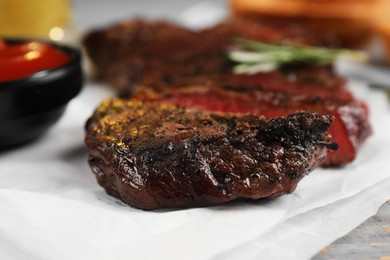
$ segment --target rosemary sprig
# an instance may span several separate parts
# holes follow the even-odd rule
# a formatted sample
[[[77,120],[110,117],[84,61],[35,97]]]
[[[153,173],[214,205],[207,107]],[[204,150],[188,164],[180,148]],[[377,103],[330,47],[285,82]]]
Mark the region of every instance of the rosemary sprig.
[[[359,51],[354,51],[343,49],[332,49],[317,47],[284,45],[280,44],[272,44],[247,40],[238,38],[234,41],[238,49],[232,50],[228,53],[228,58],[233,62],[237,63],[233,70],[234,74],[254,74],[260,72],[266,72],[274,70],[286,65],[297,64],[319,65],[330,64],[340,57],[344,57],[358,61],[363,62],[368,60],[368,56],[365,52]]]

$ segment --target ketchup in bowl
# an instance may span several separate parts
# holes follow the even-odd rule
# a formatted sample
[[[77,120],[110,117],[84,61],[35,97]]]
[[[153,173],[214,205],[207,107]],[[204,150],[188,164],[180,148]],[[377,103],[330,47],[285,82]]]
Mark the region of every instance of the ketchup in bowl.
[[[8,44],[0,39],[0,82],[11,81],[25,78],[35,73],[43,70],[60,68],[70,60],[69,56],[50,45],[34,41],[15,44]]]
[[[3,38],[0,42],[0,151],[23,145],[37,139],[42,135],[61,118],[68,104],[81,90],[83,83],[83,76],[81,64],[81,54],[80,49],[48,41],[32,39],[13,39]]]

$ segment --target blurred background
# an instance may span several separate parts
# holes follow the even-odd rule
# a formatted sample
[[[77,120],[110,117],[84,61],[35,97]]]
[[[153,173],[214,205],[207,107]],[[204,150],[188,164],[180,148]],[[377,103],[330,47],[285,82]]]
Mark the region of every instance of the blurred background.
[[[287,24],[295,23],[305,27],[326,33],[332,33],[340,41],[340,47],[370,49],[375,58],[384,60],[385,54],[385,45],[389,50],[387,54],[390,60],[390,0],[337,0],[331,1],[317,0],[313,1],[307,0],[284,1],[281,5],[280,1],[266,0],[253,1],[231,0],[210,0],[206,1],[176,0],[165,1],[151,0],[138,1],[134,0],[13,0],[0,0],[0,36],[28,36],[45,37],[53,40],[77,43],[82,35],[91,28],[100,27],[118,21],[136,17],[169,19],[191,28],[196,28],[211,25],[230,15],[230,10],[236,15],[260,19],[277,20]]]

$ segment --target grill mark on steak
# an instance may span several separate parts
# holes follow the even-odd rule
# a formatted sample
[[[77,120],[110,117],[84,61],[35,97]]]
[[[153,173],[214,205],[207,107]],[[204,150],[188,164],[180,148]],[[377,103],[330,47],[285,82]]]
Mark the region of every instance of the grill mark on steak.
[[[311,170],[324,160],[327,147],[332,147],[326,132],[332,121],[332,117],[313,113],[297,113],[287,117],[268,120],[258,116],[203,112],[167,104],[157,104],[145,103],[135,100],[111,99],[102,103],[87,123],[86,143],[90,151],[89,162],[98,181],[106,190],[110,194],[137,208],[146,209],[203,206],[218,204],[240,198],[256,199],[277,196],[294,191],[298,182]]]

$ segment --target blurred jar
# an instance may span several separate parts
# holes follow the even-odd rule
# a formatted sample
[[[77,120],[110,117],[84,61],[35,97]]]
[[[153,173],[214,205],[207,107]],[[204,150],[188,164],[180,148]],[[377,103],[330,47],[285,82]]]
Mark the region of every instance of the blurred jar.
[[[73,34],[69,32],[69,28],[71,17],[71,5],[70,0],[0,0],[0,37],[29,37],[50,39],[56,41],[63,41],[71,37],[65,34]]]

